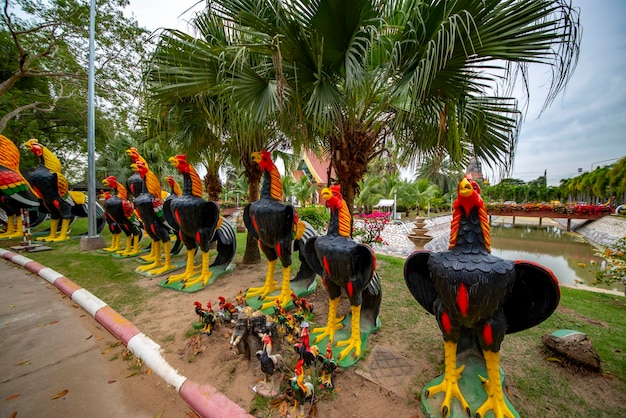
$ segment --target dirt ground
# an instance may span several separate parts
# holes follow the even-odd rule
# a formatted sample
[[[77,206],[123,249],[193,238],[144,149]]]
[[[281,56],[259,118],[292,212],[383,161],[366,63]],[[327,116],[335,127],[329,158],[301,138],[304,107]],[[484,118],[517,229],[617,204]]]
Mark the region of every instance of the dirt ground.
[[[264,378],[257,359],[248,360],[229,344],[232,328],[226,325],[219,326],[212,335],[201,335],[200,339],[203,351],[194,356],[192,348],[187,346],[193,338],[187,337],[198,318],[194,311],[194,302],[198,301],[204,306],[210,300],[216,312],[219,295],[233,302],[239,290],[262,285],[264,273],[262,265],[251,267],[238,265],[233,273],[219,277],[212,285],[197,293],[187,293],[164,290],[151,300],[140,315],[132,321],[140,330],[161,345],[166,360],[183,375],[201,384],[211,384],[246,410],[251,410],[255,397],[254,386]],[[359,365],[345,370],[339,370],[335,377],[336,388],[332,396],[327,395],[315,404],[313,413],[320,417],[350,417],[387,416],[390,410],[402,417],[417,416],[417,403],[400,397],[356,374]],[[155,399],[162,407],[163,417],[194,416],[191,411],[182,400],[174,399],[177,395],[173,388],[163,391],[162,399]],[[145,368],[132,378],[138,383],[132,389],[136,396],[155,396],[165,385],[157,375],[147,376]],[[320,289],[307,299],[315,305],[316,323],[325,323],[327,310],[325,290]],[[287,358],[295,356],[290,344],[282,343],[281,352]],[[144,279],[145,286],[155,286],[158,279]],[[279,404],[271,416],[281,416]],[[379,344],[375,335],[369,340],[374,344]],[[297,416],[299,411],[290,411],[291,416]],[[262,410],[256,416],[268,416]],[[120,367],[129,366],[120,361]]]
[[[200,384],[211,384],[249,412],[254,409],[255,401],[254,386],[264,378],[257,359],[248,360],[229,344],[232,328],[223,324],[210,336],[204,335],[200,337],[201,352],[195,355],[189,346],[191,330],[198,318],[194,311],[194,302],[198,300],[204,307],[209,300],[217,312],[219,295],[233,302],[239,290],[262,285],[266,263],[253,266],[237,265],[233,272],[220,277],[211,285],[198,293],[184,293],[163,289],[147,303],[140,315],[131,320],[138,328],[162,347],[165,359],[183,375]],[[336,372],[334,393],[318,400],[309,416],[328,417],[369,417],[394,415],[398,417],[422,417],[419,402],[415,395],[426,381],[437,375],[443,359],[443,350],[417,355],[401,340],[384,337],[379,334],[371,335],[368,347],[380,346],[410,358],[421,375],[408,385],[404,396],[373,383],[357,373],[363,364]],[[109,355],[120,370],[120,375],[134,374],[124,383],[130,386],[129,392],[155,405],[154,416],[165,417],[191,417],[195,415],[172,388],[167,386],[160,377],[143,368],[137,371],[133,360],[123,361],[125,346],[117,346]],[[599,374],[591,376],[587,374],[576,376],[564,369],[555,369],[555,374],[565,373],[582,398],[604,398],[604,402],[622,402],[625,394],[616,393],[610,382]],[[325,324],[327,311],[327,295],[323,288],[319,289],[307,299],[315,305],[315,324]],[[296,412],[280,410],[280,401],[275,402],[276,409],[263,408],[255,410],[254,415],[260,417],[300,416]],[[513,384],[507,392],[513,404],[522,402],[523,398]],[[291,345],[284,343],[280,353],[287,358],[294,356]],[[148,287],[156,286],[160,278],[151,279],[141,278],[139,282]],[[502,365],[514,377],[516,365],[515,360]],[[103,338],[103,347],[114,344],[114,337]],[[286,380],[294,374],[289,371],[284,375]],[[431,332],[437,332],[434,320]],[[347,300],[340,305],[347,310]]]

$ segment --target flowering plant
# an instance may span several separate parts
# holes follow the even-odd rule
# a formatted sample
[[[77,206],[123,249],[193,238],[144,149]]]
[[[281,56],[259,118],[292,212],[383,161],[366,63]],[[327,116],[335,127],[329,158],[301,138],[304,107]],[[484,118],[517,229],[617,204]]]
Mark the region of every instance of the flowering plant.
[[[611,211],[608,207],[600,205],[579,205],[556,205],[541,203],[512,204],[494,203],[488,203],[485,205],[488,212],[496,213],[519,212],[531,212],[536,211],[560,213],[561,214],[599,214]]]
[[[355,237],[359,237],[360,241],[366,244],[375,243],[384,245],[388,245],[381,236],[381,234],[385,227],[389,222],[391,212],[383,212],[375,211],[366,215],[356,216],[362,221],[362,227],[358,226],[354,226],[353,235]]]

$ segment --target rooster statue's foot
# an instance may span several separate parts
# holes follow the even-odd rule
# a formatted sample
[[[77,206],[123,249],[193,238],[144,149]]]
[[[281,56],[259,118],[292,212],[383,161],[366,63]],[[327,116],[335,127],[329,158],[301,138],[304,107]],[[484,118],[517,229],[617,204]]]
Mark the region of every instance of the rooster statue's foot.
[[[268,298],[262,298],[264,301],[259,310],[265,310],[277,306],[277,300],[280,304],[280,306],[285,307],[292,300],[291,295],[291,289],[287,292],[282,292],[277,296],[272,296]]]
[[[0,234],[0,239],[4,240],[8,239],[12,239],[19,238],[23,237],[24,233],[21,231],[19,232],[12,232],[14,233],[7,232]]]
[[[166,263],[159,268],[151,269],[147,272],[152,276],[159,276],[164,274],[170,271],[174,268],[170,263]]]
[[[463,409],[471,416],[471,411],[468,403],[462,394],[459,385],[459,380],[466,365],[461,366],[450,370],[446,370],[442,382],[427,389],[426,396],[430,397],[443,391],[445,395],[441,405],[440,410],[443,417],[447,417],[451,410],[451,405],[453,398],[458,399],[461,404]]]
[[[187,281],[185,283],[182,288],[182,289],[186,289],[197,284],[198,283],[202,283],[203,288],[208,283],[212,275],[211,271],[200,274],[200,276],[194,278]]]
[[[260,299],[264,299],[267,295],[276,290],[280,288],[277,281],[273,280],[275,281],[270,281],[270,283],[266,283],[264,286],[256,288],[249,288],[246,292],[246,298],[250,298],[258,296]]]
[[[336,346],[340,347],[347,346],[338,354],[338,360],[341,360],[349,355],[352,350],[355,350],[353,356],[357,359],[361,357],[361,348],[362,342],[359,334],[356,338],[354,335],[347,340],[337,342]]]
[[[151,264],[145,265],[144,265],[137,267],[135,271],[140,273],[145,272],[156,269],[162,266],[162,265],[160,261],[157,261]]]
[[[48,241],[46,242],[60,242],[70,240],[70,237],[66,235],[67,236],[61,236],[46,240]]]
[[[170,275],[165,281],[165,285],[177,282],[187,282],[194,274],[193,270],[192,272],[185,272],[180,274]]]
[[[334,336],[337,331],[343,328],[343,324],[340,323],[345,317],[335,318],[334,324],[327,324],[327,326],[314,328],[310,333],[316,335],[313,341],[313,344],[316,344],[323,340],[327,337],[329,338],[329,342],[334,342]]]
[[[519,416],[513,413],[509,408],[505,402],[501,386],[494,384],[492,385],[489,380],[480,376],[488,396],[487,400],[477,409],[474,416],[477,418],[483,418],[488,411],[492,411],[495,418],[515,418]]]

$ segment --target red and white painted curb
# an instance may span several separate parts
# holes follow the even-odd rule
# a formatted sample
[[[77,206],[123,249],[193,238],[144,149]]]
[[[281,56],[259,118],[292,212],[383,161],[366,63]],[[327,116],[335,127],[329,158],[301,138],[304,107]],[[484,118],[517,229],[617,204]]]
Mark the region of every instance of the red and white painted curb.
[[[61,274],[35,261],[16,253],[0,248],[0,256],[21,266],[38,275],[54,285],[90,314],[99,322],[114,336],[124,343],[131,352],[169,384],[173,386],[185,402],[199,415],[204,418],[241,417],[251,417],[246,411],[211,385],[200,385],[179,374],[177,370],[170,366],[161,354],[161,347],[103,301]]]

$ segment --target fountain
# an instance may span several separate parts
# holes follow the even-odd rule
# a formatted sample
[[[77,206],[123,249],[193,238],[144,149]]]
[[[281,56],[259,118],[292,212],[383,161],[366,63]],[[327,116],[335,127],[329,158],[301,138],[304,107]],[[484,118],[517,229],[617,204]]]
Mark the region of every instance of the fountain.
[[[408,234],[408,238],[413,242],[417,249],[423,249],[424,245],[431,241],[432,237],[426,235],[428,231],[425,227],[425,222],[426,218],[420,216],[416,216],[415,221],[415,226],[412,233]]]

